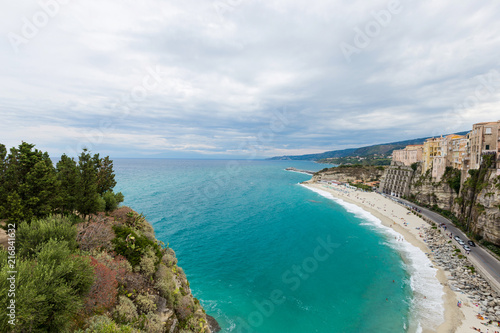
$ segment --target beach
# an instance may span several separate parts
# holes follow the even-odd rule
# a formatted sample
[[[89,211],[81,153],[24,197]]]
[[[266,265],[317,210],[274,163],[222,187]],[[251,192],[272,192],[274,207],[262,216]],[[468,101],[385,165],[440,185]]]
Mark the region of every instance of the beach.
[[[408,209],[392,200],[374,192],[366,192],[342,186],[334,186],[323,184],[305,182],[303,185],[312,190],[327,192],[335,198],[357,206],[368,212],[381,221],[382,225],[393,230],[403,237],[395,236],[397,241],[406,242],[419,249],[427,255],[432,253],[426,242],[424,230],[431,227],[426,221],[414,214],[410,213]],[[437,269],[434,275],[442,287],[441,303],[444,308],[441,323],[436,328],[423,328],[422,332],[477,332],[472,327],[480,328],[484,333],[488,328],[482,325],[480,320],[476,316],[478,312],[466,295],[459,291],[455,292],[449,287],[449,273],[436,264],[432,266]],[[428,310],[435,307],[431,299],[419,292],[415,292],[414,298],[421,298],[416,302],[424,305],[428,303]],[[489,327],[489,332],[494,332],[495,328]],[[462,304],[461,308],[457,306],[459,300]],[[424,270],[423,265],[419,270]]]

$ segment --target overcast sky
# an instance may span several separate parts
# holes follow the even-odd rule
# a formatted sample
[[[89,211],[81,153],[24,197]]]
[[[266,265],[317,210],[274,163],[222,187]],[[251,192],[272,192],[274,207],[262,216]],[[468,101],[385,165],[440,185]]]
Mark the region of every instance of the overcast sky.
[[[209,158],[270,156],[320,152],[468,130],[474,122],[500,120],[500,4],[496,2],[461,1],[297,0],[170,0],[85,0],[2,1],[0,15],[0,142],[10,147],[28,140],[55,157],[64,152],[73,154],[85,146],[96,152],[117,157],[184,157]]]

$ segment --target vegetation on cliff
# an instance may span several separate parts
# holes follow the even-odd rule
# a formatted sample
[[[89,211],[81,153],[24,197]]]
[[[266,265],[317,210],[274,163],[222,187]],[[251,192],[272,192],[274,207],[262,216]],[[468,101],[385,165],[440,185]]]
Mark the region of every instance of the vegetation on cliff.
[[[0,306],[4,309],[15,303],[11,316],[1,316],[0,332],[176,332],[210,332],[207,316],[198,301],[192,296],[186,276],[177,263],[174,251],[155,239],[153,228],[143,216],[126,207],[117,208],[124,196],[113,192],[115,181],[112,161],[107,157],[101,158],[84,150],[77,161],[64,155],[55,168],[47,154],[34,149],[33,145],[24,143],[7,154],[4,146],[0,144],[0,219],[7,229],[8,247],[0,250]]]
[[[355,180],[361,180],[365,182],[374,181],[379,181],[385,169],[384,166],[373,166],[351,165],[341,165],[341,166],[329,168],[325,168],[315,173],[313,177],[312,181],[325,180],[335,180],[343,182],[351,182]]]

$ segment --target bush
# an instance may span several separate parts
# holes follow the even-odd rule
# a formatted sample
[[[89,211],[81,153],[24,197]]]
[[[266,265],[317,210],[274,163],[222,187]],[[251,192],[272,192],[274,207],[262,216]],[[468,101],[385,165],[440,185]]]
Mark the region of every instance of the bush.
[[[117,273],[103,264],[99,262],[94,258],[91,258],[91,264],[94,269],[95,280],[85,300],[85,312],[88,314],[99,314],[104,313],[113,307],[117,301],[117,292],[118,282],[116,278]]]
[[[176,291],[176,287],[175,283],[173,279],[173,274],[171,270],[164,265],[160,264],[156,273],[155,280],[156,281],[155,286],[159,292],[161,297],[165,298],[167,302],[168,307],[172,308],[176,304],[177,304],[180,298],[180,292]]]
[[[61,332],[67,330],[73,317],[82,307],[84,295],[88,292],[93,282],[93,270],[87,258],[72,255],[67,242],[63,241],[50,240],[45,244],[40,245],[32,259],[17,259],[16,304],[16,332]],[[7,265],[7,257],[6,252],[0,250],[0,307],[5,310],[9,301],[7,294],[9,284],[7,279],[10,275],[10,269]],[[9,317],[3,316],[0,322],[0,332],[8,332],[12,330],[12,326],[7,321]]]
[[[101,196],[97,194],[96,195],[97,199],[95,200],[97,201],[96,206],[97,212],[104,212],[106,209],[106,203],[105,199]]]
[[[113,240],[114,248],[117,254],[124,256],[130,262],[133,267],[139,265],[143,255],[147,253],[150,248],[156,256],[155,265],[158,264],[162,256],[162,249],[157,243],[137,233],[129,227],[123,226],[112,226],[116,236]]]
[[[138,318],[137,309],[135,305],[130,299],[125,296],[120,296],[119,299],[119,303],[117,307],[116,307],[113,315],[115,319],[119,322],[123,322],[123,323],[135,321],[134,320]]]
[[[17,235],[18,253],[20,257],[29,257],[36,254],[36,249],[42,244],[47,242],[52,239],[54,240],[65,241],[71,251],[75,250],[77,246],[76,238],[77,232],[76,228],[68,218],[64,217],[51,216],[44,219],[36,219],[30,222],[32,223],[23,222],[18,226]]]
[[[177,316],[181,324],[186,322],[194,314],[195,310],[195,305],[193,299],[189,296],[183,296],[180,301],[175,307],[174,309]]]
[[[115,210],[119,207],[117,206],[124,201],[124,197],[122,193],[121,192],[117,193],[116,194],[111,191],[108,191],[104,193],[102,197],[105,203],[105,209],[104,209],[106,212],[110,212]]]
[[[135,302],[137,305],[138,312],[143,314],[147,314],[156,310],[156,304],[155,304],[153,296],[148,294],[140,294],[136,297]]]
[[[78,232],[77,239],[80,249],[86,251],[98,250],[99,251],[108,250],[112,250],[112,241],[115,237],[115,235],[112,228],[110,224],[99,222],[91,222],[84,225],[82,224],[78,225]]]
[[[123,280],[128,273],[132,272],[132,268],[129,262],[123,257],[119,255],[113,257],[106,252],[101,252],[94,257],[98,262],[103,264],[107,267],[115,271],[117,279],[119,283]]]
[[[140,266],[140,270],[144,273],[145,276],[149,278],[150,277],[155,273],[156,269],[156,263],[158,259],[156,255],[150,247],[141,259],[139,266]]]
[[[169,267],[171,267],[177,264],[177,259],[173,250],[169,248],[170,249],[166,249],[166,252],[162,258],[162,262],[166,264]]]
[[[164,326],[159,317],[159,316],[153,313],[150,313],[145,316],[145,318],[142,329],[146,332],[151,333],[160,333],[164,331]]]
[[[80,330],[75,333],[134,333],[139,331],[127,325],[121,326],[117,325],[112,319],[106,316],[102,315],[91,317],[88,321],[88,327],[85,331]]]

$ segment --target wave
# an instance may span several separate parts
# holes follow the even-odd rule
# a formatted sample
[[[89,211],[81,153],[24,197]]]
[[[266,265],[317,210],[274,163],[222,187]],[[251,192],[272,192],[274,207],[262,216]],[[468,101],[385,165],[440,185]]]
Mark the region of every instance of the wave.
[[[332,200],[342,206],[348,211],[364,221],[361,225],[371,225],[387,237],[388,245],[401,253],[406,264],[406,268],[410,276],[410,285],[413,293],[413,297],[411,305],[409,332],[422,332],[423,329],[434,331],[438,326],[444,322],[444,308],[443,297],[444,293],[443,288],[436,277],[437,269],[433,267],[431,262],[424,252],[408,242],[399,242],[394,239],[403,236],[391,228],[383,225],[381,220],[376,217],[369,212],[356,205],[335,197],[329,192],[299,184],[300,185],[327,198]]]

